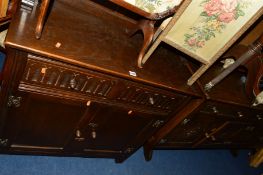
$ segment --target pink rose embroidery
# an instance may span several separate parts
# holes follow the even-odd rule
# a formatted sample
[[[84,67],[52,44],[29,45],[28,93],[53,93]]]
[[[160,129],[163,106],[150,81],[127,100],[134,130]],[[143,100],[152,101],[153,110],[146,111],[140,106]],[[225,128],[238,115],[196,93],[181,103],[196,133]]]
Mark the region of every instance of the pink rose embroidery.
[[[195,45],[196,41],[196,39],[195,38],[191,38],[188,40],[188,44],[191,46]]]
[[[235,19],[235,13],[231,12],[229,13],[223,13],[218,16],[218,20],[222,22],[228,23]]]
[[[199,41],[197,44],[197,46],[201,48],[202,47],[206,44],[205,43],[204,41]]]
[[[224,32],[225,27],[229,25],[229,23],[233,22],[239,18],[246,15],[244,11],[242,10],[247,7],[246,1],[248,1],[249,2],[250,0],[243,1],[245,0],[243,0],[202,0],[201,4],[199,4],[203,7],[203,11],[200,14],[200,20],[198,20],[199,23],[195,22],[197,23],[191,27],[190,26],[190,31],[184,34],[185,38],[184,40],[185,42],[185,46],[190,49],[194,51],[196,51],[196,50],[204,47],[208,41],[212,39],[217,37],[217,34]]]
[[[238,0],[221,0],[221,10],[224,12],[228,13],[232,12],[236,9],[238,4]]]
[[[211,16],[216,14],[220,12],[222,4],[221,5],[221,0],[213,0],[209,1],[209,2],[205,4],[204,8],[206,13],[207,13],[208,16]]]

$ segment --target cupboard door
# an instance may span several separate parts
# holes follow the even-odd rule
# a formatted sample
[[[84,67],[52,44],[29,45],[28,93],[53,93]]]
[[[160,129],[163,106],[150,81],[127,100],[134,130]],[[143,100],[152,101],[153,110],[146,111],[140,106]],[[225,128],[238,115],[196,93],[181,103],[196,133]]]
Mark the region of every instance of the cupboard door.
[[[10,107],[4,131],[5,138],[9,138],[12,147],[27,148],[27,147],[43,149],[48,148],[53,148],[62,149],[66,143],[69,137],[72,133],[77,125],[80,119],[84,113],[86,109],[85,105],[80,102],[50,97],[28,93],[19,92],[14,98],[20,97],[20,105],[9,104]]]
[[[73,150],[87,151],[92,150],[105,152],[106,150],[111,151],[120,152],[127,149],[129,153],[134,150],[137,146],[141,146],[145,140],[146,137],[150,137],[151,134],[164,123],[160,116],[149,115],[147,114],[143,114],[123,108],[92,102],[88,113],[90,120],[83,124],[76,130],[76,134],[69,146],[68,149]]]
[[[157,147],[160,148],[190,148],[195,144],[193,143],[197,142],[203,138],[206,134],[215,131],[225,122],[220,119],[210,115],[203,113],[197,113],[197,114],[190,116],[186,118],[177,126],[163,139],[162,139]]]
[[[227,122],[227,125],[226,125],[220,130],[214,134],[213,135],[213,139],[209,139],[205,141],[202,145],[206,147],[228,147],[245,148],[249,148],[252,146],[262,146],[263,144],[263,138],[262,134],[263,132],[262,123],[255,124],[255,123],[232,122]]]

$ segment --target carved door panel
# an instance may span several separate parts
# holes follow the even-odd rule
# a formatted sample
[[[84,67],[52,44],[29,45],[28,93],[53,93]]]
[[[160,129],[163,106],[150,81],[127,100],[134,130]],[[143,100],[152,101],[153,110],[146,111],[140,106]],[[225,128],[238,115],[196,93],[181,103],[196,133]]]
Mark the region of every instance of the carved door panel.
[[[188,148],[193,146],[195,142],[197,142],[203,138],[206,134],[212,132],[221,126],[224,122],[224,121],[219,118],[206,114],[202,113],[198,113],[196,114],[188,117],[183,120],[179,125],[175,127],[172,132],[168,134],[165,138],[161,140],[159,145],[158,146],[158,147],[163,148],[171,147],[172,148],[184,148],[188,147]]]
[[[12,148],[53,149],[62,149],[68,140],[72,132],[73,132],[79,121],[85,112],[86,108],[85,103],[81,103],[81,102],[62,99],[28,93],[18,92],[13,100],[9,99],[9,110],[7,119],[4,131],[4,138],[8,139],[10,143]]]
[[[141,146],[150,135],[164,123],[163,117],[152,115],[144,114],[119,107],[113,106],[92,102],[90,106],[88,114],[86,114],[91,116],[86,116],[89,120],[81,124],[75,132],[72,142],[68,145],[67,149],[74,151],[78,150],[87,152],[91,150],[100,152],[105,152],[106,150],[116,152],[127,151],[127,153],[132,152],[137,146]]]
[[[236,148],[243,147],[250,147],[254,145],[255,146],[262,146],[263,144],[263,135],[262,137],[263,130],[262,125],[253,123],[235,122],[228,122],[223,128],[214,134],[213,135],[212,139],[207,139],[202,145],[205,147],[238,147]]]

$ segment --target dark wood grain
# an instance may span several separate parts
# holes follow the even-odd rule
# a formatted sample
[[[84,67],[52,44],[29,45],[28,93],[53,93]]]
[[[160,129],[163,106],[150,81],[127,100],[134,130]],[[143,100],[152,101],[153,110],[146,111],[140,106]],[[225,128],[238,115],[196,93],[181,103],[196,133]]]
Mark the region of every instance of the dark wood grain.
[[[34,27],[37,21],[38,7],[31,12],[20,9],[11,24],[6,41],[7,53],[7,60],[4,73],[4,83],[1,93],[1,128],[0,139],[8,141],[0,146],[0,151],[11,153],[82,156],[115,158],[117,162],[122,162],[137,150],[162,126],[188,103],[192,99],[198,99],[203,96],[198,86],[188,87],[186,83],[187,77],[191,74],[174,49],[166,45],[162,45],[154,55],[154,59],[142,70],[137,68],[136,59],[143,37],[139,34],[132,37],[127,36],[128,30],[135,26],[136,21],[90,1],[81,1],[59,0],[54,2],[41,37],[38,41],[34,37]]]
[[[263,107],[259,105],[255,108],[251,108],[251,102],[248,95],[247,95],[245,86],[246,70],[242,69],[237,69],[208,92],[206,92],[206,100],[198,105],[196,109],[189,112],[188,106],[182,110],[182,116],[179,112],[177,119],[174,119],[169,122],[154,135],[148,142],[149,145],[157,144],[156,149],[171,149],[194,148],[218,149],[227,148],[255,148],[263,146],[263,139],[261,129],[263,124],[262,121]],[[220,62],[211,67],[207,74],[206,74],[199,80],[198,84],[202,87],[212,77],[223,71],[222,64]],[[236,53],[233,55],[237,55],[240,53]]]
[[[55,1],[43,32],[42,38],[38,41],[33,38],[34,28],[36,20],[34,11],[30,14],[20,11],[14,20],[10,29],[6,42],[9,47],[13,47],[30,51],[39,55],[43,55],[65,62],[79,66],[88,68],[102,72],[116,75],[121,77],[154,85],[161,86],[166,89],[177,90],[195,95],[200,91],[195,87],[190,87],[186,85],[187,77],[190,73],[183,65],[179,64],[180,60],[177,56],[176,50],[172,49],[165,45],[156,52],[150,62],[142,69],[137,68],[136,63],[136,57],[139,52],[141,44],[143,40],[140,34],[130,37],[124,32],[133,25],[129,20],[125,20],[98,10],[94,10],[97,5],[81,2],[84,7],[85,4],[85,11],[78,6],[69,5],[63,1]],[[133,77],[129,75],[129,71],[135,71],[138,77]],[[62,43],[59,48],[54,46],[58,43]],[[26,28],[22,26],[27,26]]]
[[[263,109],[260,105],[256,108],[251,108],[249,99],[246,95],[244,79],[247,70],[240,69],[233,72],[209,92],[205,92],[201,89],[210,79],[222,71],[220,63],[214,66],[202,77],[198,83],[190,87],[186,83],[188,78],[194,71],[195,64],[190,63],[191,58],[183,59],[184,55],[168,45],[163,44],[155,51],[147,65],[142,69],[137,68],[137,58],[143,39],[140,33],[132,37],[128,36],[129,31],[135,28],[137,18],[131,19],[105,6],[98,5],[95,1],[72,0],[56,0],[52,5],[49,16],[46,21],[41,38],[36,41],[34,32],[37,21],[38,6],[31,12],[20,9],[13,19],[6,40],[7,52],[7,58],[3,74],[3,82],[0,97],[0,139],[8,141],[0,145],[0,152],[11,154],[35,154],[65,156],[100,157],[115,158],[117,162],[122,162],[144,145],[146,158],[150,159],[154,148],[168,149],[197,148],[254,148],[262,145],[262,129]],[[21,99],[18,106],[18,99]]]

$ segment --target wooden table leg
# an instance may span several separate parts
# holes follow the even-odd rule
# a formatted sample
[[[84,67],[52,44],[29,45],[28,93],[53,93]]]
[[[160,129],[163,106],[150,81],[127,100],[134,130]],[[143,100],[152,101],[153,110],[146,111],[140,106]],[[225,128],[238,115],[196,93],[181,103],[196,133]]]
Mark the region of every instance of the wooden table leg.
[[[35,35],[37,39],[40,39],[42,32],[46,16],[47,16],[48,9],[50,2],[50,0],[43,0],[40,8],[40,12],[37,20],[37,25],[35,31]]]
[[[156,21],[149,20],[147,19],[143,19],[142,21],[141,19],[131,31],[129,31],[129,35],[134,35],[137,31],[141,30],[143,32],[144,40],[142,47],[139,53],[137,61],[138,65],[138,67],[142,68],[142,59],[144,56],[147,50],[152,42],[155,30],[154,25]]]

